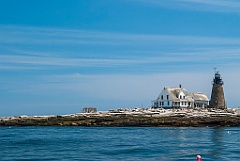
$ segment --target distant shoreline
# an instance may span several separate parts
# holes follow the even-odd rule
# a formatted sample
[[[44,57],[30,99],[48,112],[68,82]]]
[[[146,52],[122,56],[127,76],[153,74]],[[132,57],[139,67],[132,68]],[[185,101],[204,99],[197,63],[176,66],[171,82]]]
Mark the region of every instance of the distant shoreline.
[[[219,110],[209,109],[147,109],[139,108],[134,110],[124,109],[113,110],[105,112],[83,113],[66,115],[54,116],[19,116],[4,118],[0,118],[0,126],[94,126],[107,126],[111,127],[138,126],[165,127],[203,127],[210,126],[208,127],[225,126],[240,126],[240,108],[234,109]]]

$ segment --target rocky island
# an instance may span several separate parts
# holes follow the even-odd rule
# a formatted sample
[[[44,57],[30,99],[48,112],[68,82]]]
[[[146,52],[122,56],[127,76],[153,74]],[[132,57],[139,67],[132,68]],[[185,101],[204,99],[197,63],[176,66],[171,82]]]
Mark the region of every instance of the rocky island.
[[[222,110],[218,109],[219,110],[209,108],[207,109],[165,109],[143,108],[136,108],[131,110],[129,109],[123,109],[111,110],[104,112],[99,112],[81,113],[65,115],[51,116],[23,116],[3,118],[0,119],[0,126],[120,126],[118,127],[127,126],[145,126],[164,127],[168,126],[177,127],[203,127],[210,126],[208,127],[223,126],[240,126],[240,108],[230,108]]]
[[[198,93],[190,93],[180,84],[179,88],[172,88],[164,87],[157,99],[153,101],[153,106],[150,108],[123,109],[111,110],[104,112],[97,112],[96,108],[87,108],[83,109],[83,113],[54,116],[19,116],[3,118],[0,118],[0,126],[160,126],[158,127],[165,126],[186,127],[190,126],[194,127],[215,126],[240,126],[240,108],[227,108],[223,88],[223,82],[219,72],[215,70],[215,76],[212,83],[213,84],[210,104],[208,105],[209,100],[205,94],[197,92]]]

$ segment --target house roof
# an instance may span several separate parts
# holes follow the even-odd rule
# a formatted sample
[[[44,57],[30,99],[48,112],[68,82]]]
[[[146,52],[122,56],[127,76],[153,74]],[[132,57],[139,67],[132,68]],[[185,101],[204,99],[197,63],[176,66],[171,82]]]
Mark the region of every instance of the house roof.
[[[185,96],[185,100],[190,101],[192,101],[192,98],[191,97],[187,97],[189,96],[189,92],[184,88],[173,88],[165,87],[164,90],[166,90],[169,94],[173,101],[180,101],[179,97],[178,99],[180,92],[183,92],[184,93],[186,97]],[[160,96],[159,97],[160,99]]]
[[[181,100],[192,101],[209,101],[207,97],[204,93],[196,92],[191,92],[193,93],[188,92],[185,88],[174,88],[164,87],[164,90],[168,92],[168,93],[172,99],[173,101],[177,102]],[[186,95],[185,99],[182,99],[178,98],[181,91],[182,92]],[[158,98],[159,100],[161,97],[161,93]]]
[[[185,91],[186,92],[188,91],[186,89],[176,88],[165,88],[165,89],[169,94],[174,101],[177,100],[175,101],[180,100],[178,97],[181,91],[184,91],[182,92],[186,95]]]
[[[197,101],[209,101],[208,97],[203,93],[197,92],[196,93],[192,92],[191,94],[194,100]]]

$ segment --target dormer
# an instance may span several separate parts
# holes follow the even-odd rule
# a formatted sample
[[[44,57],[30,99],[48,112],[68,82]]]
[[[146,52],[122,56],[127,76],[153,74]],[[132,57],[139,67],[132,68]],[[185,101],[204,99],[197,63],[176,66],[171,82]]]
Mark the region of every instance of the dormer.
[[[186,97],[185,93],[182,91],[180,91],[178,97],[180,99],[185,99]]]

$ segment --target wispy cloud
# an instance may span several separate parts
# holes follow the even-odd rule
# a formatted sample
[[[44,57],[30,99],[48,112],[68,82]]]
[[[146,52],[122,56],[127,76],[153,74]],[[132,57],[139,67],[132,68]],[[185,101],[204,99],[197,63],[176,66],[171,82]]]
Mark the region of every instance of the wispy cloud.
[[[112,66],[124,64],[128,63],[132,63],[135,61],[127,60],[123,60],[105,59],[84,59],[78,58],[80,59],[74,58],[76,59],[67,58],[63,58],[45,57],[41,57],[23,56],[16,56],[0,55],[0,62],[5,63],[9,63],[27,65],[42,65],[61,66],[79,66],[77,67],[84,66],[84,67],[91,66]]]
[[[177,0],[175,1],[183,2],[192,3],[201,4],[213,6],[229,7],[230,8],[240,8],[240,2],[237,0]]]
[[[6,54],[0,55],[0,62],[1,64],[0,69],[10,69],[8,70],[16,69],[20,70],[33,69],[39,69],[44,68],[50,66],[62,66],[67,68],[70,67],[106,67],[139,66],[143,65],[147,67],[147,66],[152,64],[156,64],[163,67],[170,63],[185,64],[186,67],[189,62],[198,64],[207,63],[211,63],[215,64],[214,62],[222,63],[227,64],[237,62],[240,60],[239,51],[240,53],[240,48],[235,49],[221,48],[210,48],[208,49],[199,49],[187,51],[180,51],[172,53],[170,52],[163,56],[162,55],[156,56],[155,54],[152,56],[150,51],[149,55],[143,56],[127,56],[119,58],[118,57],[114,58],[99,59],[93,58],[71,58],[48,56],[34,56],[12,55],[8,55]]]
[[[237,38],[232,38],[210,37],[192,36],[170,35],[163,35],[141,34],[133,34],[119,33],[105,32],[86,30],[69,30],[54,28],[42,28],[32,27],[10,26],[0,26],[0,34],[1,36],[0,43],[5,44],[32,44],[53,45],[57,44],[74,45],[78,44],[99,45],[107,46],[108,45],[119,45],[130,46],[148,44],[152,43],[155,44],[190,44],[215,44],[219,45],[224,44],[240,44],[239,39]]]
[[[73,68],[84,67],[102,67],[107,68],[116,67],[120,69],[125,68],[129,70],[146,70],[154,72],[156,70],[167,68],[170,69],[171,64],[177,64],[183,67],[187,68],[188,64],[201,65],[211,64],[236,65],[240,58],[239,51],[240,39],[236,38],[227,38],[207,37],[189,36],[167,35],[132,34],[121,33],[101,32],[85,30],[67,30],[63,29],[10,26],[1,26],[0,34],[3,35],[0,40],[0,70],[12,70],[41,69],[45,69],[50,66],[55,67]],[[18,41],[24,39],[26,41]],[[76,45],[76,42],[81,44]],[[69,42],[64,43],[63,41]]]
[[[207,12],[205,11],[216,12],[225,12],[240,13],[240,2],[237,0],[168,0],[164,1],[154,0],[140,0],[141,2],[153,4],[158,5],[164,7],[175,8],[173,9],[188,10],[200,11]]]

